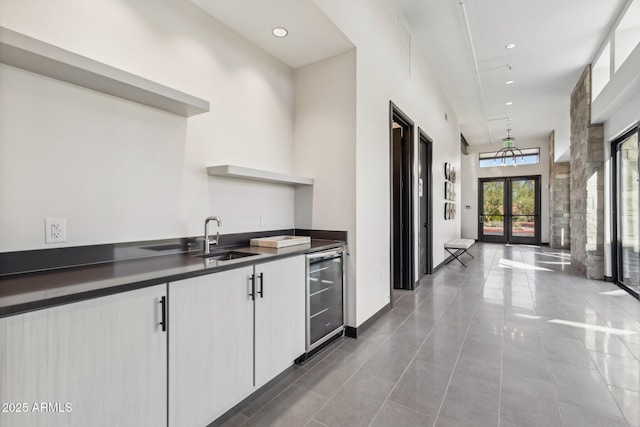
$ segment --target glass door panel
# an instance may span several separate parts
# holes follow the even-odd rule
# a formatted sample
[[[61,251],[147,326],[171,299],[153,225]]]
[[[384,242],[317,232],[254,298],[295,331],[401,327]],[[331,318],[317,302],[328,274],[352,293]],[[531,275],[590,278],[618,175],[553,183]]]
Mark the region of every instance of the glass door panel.
[[[640,285],[640,255],[639,222],[640,197],[638,178],[638,134],[635,133],[618,145],[617,153],[618,175],[618,256],[618,280],[625,286],[638,293]]]
[[[479,228],[480,240],[498,242],[506,241],[505,230],[505,218],[504,214],[505,202],[505,184],[504,180],[482,180],[480,202],[481,211],[479,214],[480,227]]]
[[[537,187],[537,178],[514,178],[510,179],[510,206],[511,210],[510,233],[511,237],[509,242],[517,243],[540,244],[539,239],[537,239],[539,225]]]

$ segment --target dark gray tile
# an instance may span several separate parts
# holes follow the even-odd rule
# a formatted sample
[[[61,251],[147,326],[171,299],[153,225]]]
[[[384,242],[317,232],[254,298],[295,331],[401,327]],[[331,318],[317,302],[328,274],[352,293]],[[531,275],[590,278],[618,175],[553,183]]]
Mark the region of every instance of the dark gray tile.
[[[421,304],[422,300],[420,299],[404,297],[398,300],[399,301],[394,302],[392,311],[406,315],[410,314]]]
[[[220,427],[239,427],[245,424],[249,417],[248,417],[243,414],[239,412],[238,412],[226,421],[224,423],[220,424]]]
[[[591,352],[592,357],[604,379],[607,384],[621,388],[640,392],[640,362],[634,358],[633,359],[607,354],[595,352]]]
[[[416,360],[411,364],[406,372],[400,380],[391,394],[389,400],[415,410],[436,417],[446,390],[448,386],[451,373],[447,370],[443,370],[437,366]]]
[[[476,327],[490,330],[501,331],[503,330],[505,322],[504,320],[504,316],[489,316],[479,315],[474,317],[472,321]]]
[[[390,334],[402,324],[408,317],[409,313],[405,313],[392,310],[385,314],[372,325],[370,327],[371,330],[386,334]]]
[[[453,386],[451,386],[447,391],[441,410],[436,420],[436,426],[449,427],[478,426],[489,427],[498,425],[499,413],[498,415],[499,402],[496,398]]]
[[[594,331],[590,331],[583,337],[586,349],[588,350],[602,353],[611,354],[617,356],[629,358],[635,358],[633,354],[629,349],[617,336],[601,332]]]
[[[358,354],[348,353],[341,350],[337,350],[330,355],[307,372],[298,380],[296,384],[324,396],[328,398],[334,395],[358,369],[362,366],[365,361],[367,356]]]
[[[511,314],[506,317],[504,330],[505,332],[505,337],[511,335],[515,336],[524,335],[530,336],[534,335],[539,337],[539,329],[537,321],[534,319],[524,317],[520,317],[514,314]]]
[[[640,344],[628,342],[623,343],[629,350],[637,360],[640,360]]]
[[[244,425],[247,426],[301,426],[311,419],[314,414],[327,403],[327,398],[307,390],[294,384],[266,406],[250,418]]]
[[[461,357],[456,365],[451,381],[451,385],[478,393],[483,393],[498,399],[500,392],[501,372],[499,358],[496,363],[488,363],[479,358],[474,357],[471,353],[469,357]]]
[[[622,416],[618,407],[602,378],[600,374],[597,370],[552,361],[550,364],[556,390],[557,397],[559,401],[589,408],[594,411],[602,414],[617,417]]]
[[[432,333],[415,355],[416,359],[433,364],[440,367],[452,369],[455,364],[462,346],[463,341],[459,341],[454,338],[447,338],[446,334]]]
[[[504,347],[509,346],[528,348],[535,349],[544,349],[544,345],[541,336],[539,332],[522,331],[506,330],[503,339]]]
[[[242,414],[248,417],[252,416],[280,394],[300,378],[307,373],[306,369],[296,366],[294,366],[291,371],[278,377],[270,383],[270,387],[263,389],[262,393],[255,395],[253,400],[251,402],[247,402],[240,410]]]
[[[417,350],[415,347],[407,346],[389,341],[386,341],[369,359],[362,368],[363,372],[391,381],[395,383],[402,375],[412,360],[415,355]]]
[[[600,427],[604,426],[611,427],[627,427],[628,425],[624,419],[605,416],[591,411],[587,408],[586,408],[565,403],[560,403],[560,408],[564,422],[565,427]]]
[[[588,351],[581,340],[561,336],[543,335],[543,339],[546,351],[549,359],[587,368],[595,368],[595,366]]]
[[[549,381],[551,381],[551,374],[547,359],[546,352],[542,349],[504,345],[502,369],[504,374],[518,375],[523,377]]]
[[[346,352],[367,355],[373,354],[382,344],[382,343],[388,339],[388,335],[382,335],[368,330],[367,333],[362,335],[357,338],[346,338],[339,347],[339,349]]]
[[[631,427],[640,427],[640,403],[640,393],[615,387],[609,386],[611,392],[622,411],[623,415]]]
[[[583,330],[572,326],[550,323],[548,322],[556,319],[561,320],[567,317],[566,312],[551,314],[542,314],[544,318],[539,321],[540,332],[544,338],[548,336],[553,337],[562,337],[574,339],[582,341]]]
[[[415,324],[405,322],[397,329],[393,333],[390,338],[392,342],[417,348],[421,346],[431,331],[431,327],[416,326]]]
[[[535,379],[522,377],[517,375],[505,374],[502,380],[502,390],[500,406],[500,415],[501,425],[529,427],[546,426],[561,426],[562,422],[553,384],[549,381],[543,381]]]
[[[299,366],[310,371],[312,368],[342,346],[346,341],[354,339],[344,336],[342,336],[333,342],[316,354],[309,359],[303,364]]]
[[[368,426],[393,387],[394,383],[359,371],[345,385],[313,418],[322,423],[332,427],[349,427]]]
[[[391,426],[398,427],[410,427],[433,426],[435,419],[429,416],[397,404],[387,401],[382,407],[380,411],[374,419],[371,425],[373,427],[387,427]]]
[[[431,316],[422,315],[416,312],[414,312],[405,319],[401,326],[414,328],[421,331],[431,331],[438,319],[432,319]]]

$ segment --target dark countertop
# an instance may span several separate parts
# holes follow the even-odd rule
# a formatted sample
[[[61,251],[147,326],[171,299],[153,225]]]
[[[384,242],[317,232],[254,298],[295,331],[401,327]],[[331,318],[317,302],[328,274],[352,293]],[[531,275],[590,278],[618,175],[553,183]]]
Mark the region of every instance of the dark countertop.
[[[4,317],[35,310],[108,295],[240,267],[248,266],[285,257],[310,253],[343,246],[344,241],[312,239],[310,244],[292,246],[280,249],[251,246],[221,247],[211,251],[233,250],[256,253],[255,256],[226,261],[219,261],[196,257],[198,252],[156,256],[152,257],[60,269],[34,273],[26,273],[0,277],[0,317]]]

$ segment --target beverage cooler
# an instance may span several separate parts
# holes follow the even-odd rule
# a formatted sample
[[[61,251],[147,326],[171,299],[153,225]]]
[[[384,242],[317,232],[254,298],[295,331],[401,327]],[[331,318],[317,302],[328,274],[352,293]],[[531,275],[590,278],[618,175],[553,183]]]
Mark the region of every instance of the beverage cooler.
[[[306,354],[303,359],[316,351],[324,344],[342,335],[344,329],[345,309],[344,305],[345,285],[344,262],[344,248],[340,248],[306,255],[307,266],[306,339]]]

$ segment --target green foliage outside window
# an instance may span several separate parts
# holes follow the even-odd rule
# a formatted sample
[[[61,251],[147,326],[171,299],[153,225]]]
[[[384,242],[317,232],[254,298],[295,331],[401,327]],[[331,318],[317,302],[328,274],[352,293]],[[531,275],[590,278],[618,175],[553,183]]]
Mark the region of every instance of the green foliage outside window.
[[[512,183],[512,206],[513,224],[514,228],[528,228],[533,220],[531,216],[535,214],[535,201],[534,182],[530,180],[514,180]],[[504,203],[504,183],[500,181],[483,182],[483,205],[484,221],[485,227],[503,227]]]

